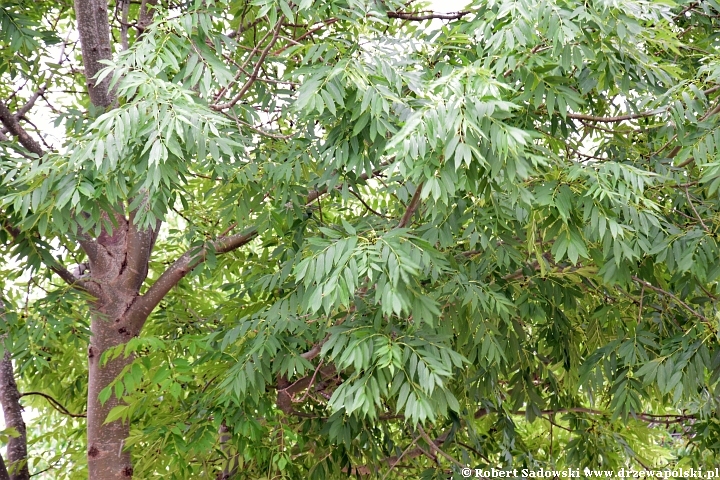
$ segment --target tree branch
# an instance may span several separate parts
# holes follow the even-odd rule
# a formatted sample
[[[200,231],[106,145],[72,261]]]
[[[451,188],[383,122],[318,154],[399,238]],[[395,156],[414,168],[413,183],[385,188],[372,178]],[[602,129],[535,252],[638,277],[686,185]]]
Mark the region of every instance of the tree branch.
[[[685,187],[684,190],[689,204],[698,221],[699,221],[702,227],[705,232],[710,234],[711,232],[698,213],[692,201],[687,187]]]
[[[23,392],[19,397],[32,396],[40,396],[48,400],[52,407],[59,411],[59,412],[74,418],[85,418],[88,416],[85,414],[73,414],[58,401],[51,396],[47,394],[40,392],[32,391],[27,392]]]
[[[660,415],[641,412],[633,415],[634,418],[648,423],[662,423],[668,425],[672,423],[680,423],[697,418],[695,415],[681,414],[666,414]],[[543,410],[539,413],[543,415],[549,415],[565,413],[583,413],[591,415],[607,416],[611,416],[611,413],[599,410],[582,407],[571,407],[569,408],[562,408],[555,410]],[[480,408],[474,414],[474,418],[479,419],[494,412],[486,408]],[[513,415],[525,415],[525,410],[518,410],[510,413]]]
[[[192,248],[179,257],[155,282],[144,295],[137,298],[128,311],[127,314],[131,320],[131,327],[140,330],[146,318],[172,288],[194,268],[201,263],[205,261],[208,251],[212,249],[216,253],[221,254],[226,253],[246,245],[258,235],[258,230],[254,227],[245,232],[220,238],[214,241],[206,242],[203,246]]]
[[[240,100],[254,83],[257,78],[261,68],[262,68],[263,64],[271,49],[279,39],[280,30],[283,24],[282,20],[279,20],[273,32],[273,36],[261,53],[260,57],[257,62],[252,73],[240,90],[233,98],[230,102],[218,105],[211,105],[211,108],[218,111],[233,107]]]
[[[238,469],[238,453],[230,454],[230,449],[228,444],[231,439],[230,431],[224,420],[219,429],[219,441],[221,449],[227,458],[228,459],[222,471],[217,473],[216,480],[227,480],[234,477]]]
[[[139,229],[135,222],[136,213],[139,209],[143,208],[147,201],[147,197],[135,211],[131,212],[128,224],[126,261],[126,267],[127,277],[123,281],[126,287],[132,290],[138,290],[147,276],[148,270],[148,262],[161,226],[161,221],[157,219],[155,228]]]
[[[398,225],[398,228],[403,228],[407,227],[410,223],[412,217],[419,207],[420,203],[420,196],[423,184],[422,181],[417,187],[411,200],[407,207],[406,211]]]
[[[687,310],[704,322],[711,330],[715,331],[715,328],[712,324],[707,317],[696,311],[683,301],[674,294],[657,287],[646,281],[636,276],[630,277],[635,281],[656,292],[670,297]]]
[[[0,122],[7,128],[10,133],[16,137],[22,146],[39,157],[43,157],[43,150],[39,143],[29,135],[25,129],[20,125],[19,120],[16,116],[12,114],[6,105],[0,101]]]
[[[246,72],[245,68],[247,65],[258,52],[261,46],[274,31],[269,29],[249,53],[247,57],[240,66],[235,62],[231,60],[231,62],[237,66],[238,70],[232,81],[220,90],[213,100],[213,104],[216,104],[228,91],[244,72],[249,78],[250,74]]]
[[[108,5],[107,0],[74,0],[77,30],[79,34],[86,82],[90,99],[93,105],[102,108],[111,106],[114,100],[114,95],[109,89],[110,75],[100,83],[96,83],[95,77],[100,70],[106,66],[100,63],[104,60],[110,60],[112,56],[111,39],[108,14]]]
[[[323,340],[317,343],[308,351],[300,355],[303,358],[310,361],[317,357],[321,351],[323,345],[328,341],[330,337],[329,333]]]
[[[58,265],[48,267],[69,285],[75,288],[86,291],[91,294],[96,295],[98,289],[94,289],[90,284],[79,279],[63,266],[58,264]]]
[[[141,34],[152,23],[154,15],[155,9],[156,4],[157,6],[157,0],[142,0],[141,3],[139,15],[137,23],[137,28]]]
[[[296,42],[300,42],[301,41],[327,26],[331,25],[335,23],[340,20],[334,17],[328,19],[321,22],[321,25],[311,29],[306,32],[293,40]],[[287,45],[272,53],[274,57],[278,55],[290,47],[292,45]]]
[[[615,123],[630,120],[652,116],[662,112],[662,110],[652,110],[638,113],[609,117],[601,117],[592,115],[568,113],[567,117],[578,120],[606,123]]]
[[[387,12],[387,16],[390,18],[400,19],[410,21],[423,21],[436,19],[445,20],[457,20],[471,13],[470,11],[464,11],[444,13],[428,12],[422,11],[424,12]]]
[[[387,216],[375,210],[367,204],[360,194],[355,192],[352,188],[347,189],[352,195],[356,197],[367,210],[375,215],[380,217],[383,218],[388,218]]]
[[[429,437],[420,424],[418,424],[417,428],[420,435],[428,444],[433,451],[441,455],[452,463],[461,468],[464,468],[465,466],[457,460],[439,448],[435,442]]]
[[[387,472],[383,476],[381,480],[385,480],[390,473],[400,461],[410,450],[417,442],[420,437],[416,436],[401,454],[401,455],[397,457],[394,461],[389,462],[389,468]]]
[[[146,318],[172,288],[194,268],[205,260],[208,251],[211,247],[217,255],[229,252],[248,244],[258,235],[257,227],[253,227],[244,232],[234,235],[222,236],[214,241],[205,243],[202,247],[191,248],[178,258],[155,282],[144,295],[137,298],[130,308],[127,313],[131,319],[131,327],[139,331]],[[310,204],[329,190],[325,186],[323,188],[311,191],[306,199],[306,204]],[[373,171],[372,176],[380,175],[381,169]],[[369,179],[369,174],[364,174],[359,177],[364,180]],[[92,247],[93,243],[83,246],[90,255],[87,249]],[[420,185],[415,193],[419,201]]]

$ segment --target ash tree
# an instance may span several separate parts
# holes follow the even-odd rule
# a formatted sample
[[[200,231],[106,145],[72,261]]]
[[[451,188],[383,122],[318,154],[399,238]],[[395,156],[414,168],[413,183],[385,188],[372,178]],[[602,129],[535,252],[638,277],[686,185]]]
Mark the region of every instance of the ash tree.
[[[720,60],[717,36],[720,8],[716,1],[484,0],[453,13],[435,13],[421,2],[389,0],[116,1],[6,0],[0,6],[0,134],[2,283],[0,398],[5,421],[0,479],[243,478],[461,478],[461,467],[620,469],[712,467],[720,461],[718,310],[720,146]]]

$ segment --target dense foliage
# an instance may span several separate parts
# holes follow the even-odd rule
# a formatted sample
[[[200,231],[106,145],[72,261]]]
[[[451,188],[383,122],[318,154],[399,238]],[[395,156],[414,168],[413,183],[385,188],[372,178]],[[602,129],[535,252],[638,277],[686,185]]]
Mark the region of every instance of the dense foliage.
[[[3,222],[3,331],[27,411],[30,473],[48,469],[47,479],[86,476],[85,411],[92,283],[83,282],[88,240],[112,233],[121,213],[142,230],[162,223],[142,291],[150,299],[181,257],[192,271],[166,289],[138,335],[104,353],[102,359],[128,358],[121,374],[101,391],[99,400],[122,399],[109,413],[108,422],[129,422],[134,475],[139,478],[339,478],[350,473],[381,478],[461,478],[460,466],[591,468],[710,467],[720,463],[719,244],[720,53],[717,37],[720,7],[715,1],[483,0],[453,14],[437,15],[416,2],[336,0],[324,2],[274,0],[116,3],[108,8],[114,52],[93,82],[111,86],[112,108],[97,108],[86,94],[72,5],[14,0],[0,6],[0,100]],[[226,243],[233,233],[246,236],[238,245]],[[47,134],[50,116],[60,130]]]

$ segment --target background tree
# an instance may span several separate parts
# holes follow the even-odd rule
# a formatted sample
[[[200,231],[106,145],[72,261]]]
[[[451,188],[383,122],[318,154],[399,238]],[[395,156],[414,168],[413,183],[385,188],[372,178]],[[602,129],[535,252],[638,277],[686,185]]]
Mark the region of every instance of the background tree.
[[[716,2],[483,1],[456,13],[438,14],[415,2],[269,0],[187,3],[78,1],[74,4],[14,0],[0,6],[0,100],[4,275],[0,399],[8,426],[0,439],[9,443],[0,478],[20,479],[45,471],[48,478],[336,478],[350,474],[381,477],[460,478],[461,466],[630,468],[710,466],[718,464],[718,243],[718,47],[715,35],[720,7]],[[21,418],[20,402],[43,414]],[[50,116],[64,133],[47,132]]]

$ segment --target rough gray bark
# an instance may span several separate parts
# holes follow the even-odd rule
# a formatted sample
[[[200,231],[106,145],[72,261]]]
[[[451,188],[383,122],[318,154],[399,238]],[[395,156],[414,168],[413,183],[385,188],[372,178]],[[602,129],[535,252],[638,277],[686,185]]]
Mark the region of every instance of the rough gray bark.
[[[6,351],[0,363],[0,403],[3,411],[6,428],[13,428],[19,433],[18,437],[11,438],[8,442],[6,455],[8,463],[9,480],[28,480],[30,477],[27,464],[27,438],[26,427],[22,415],[23,410],[20,401],[20,395],[15,380],[10,353]]]

